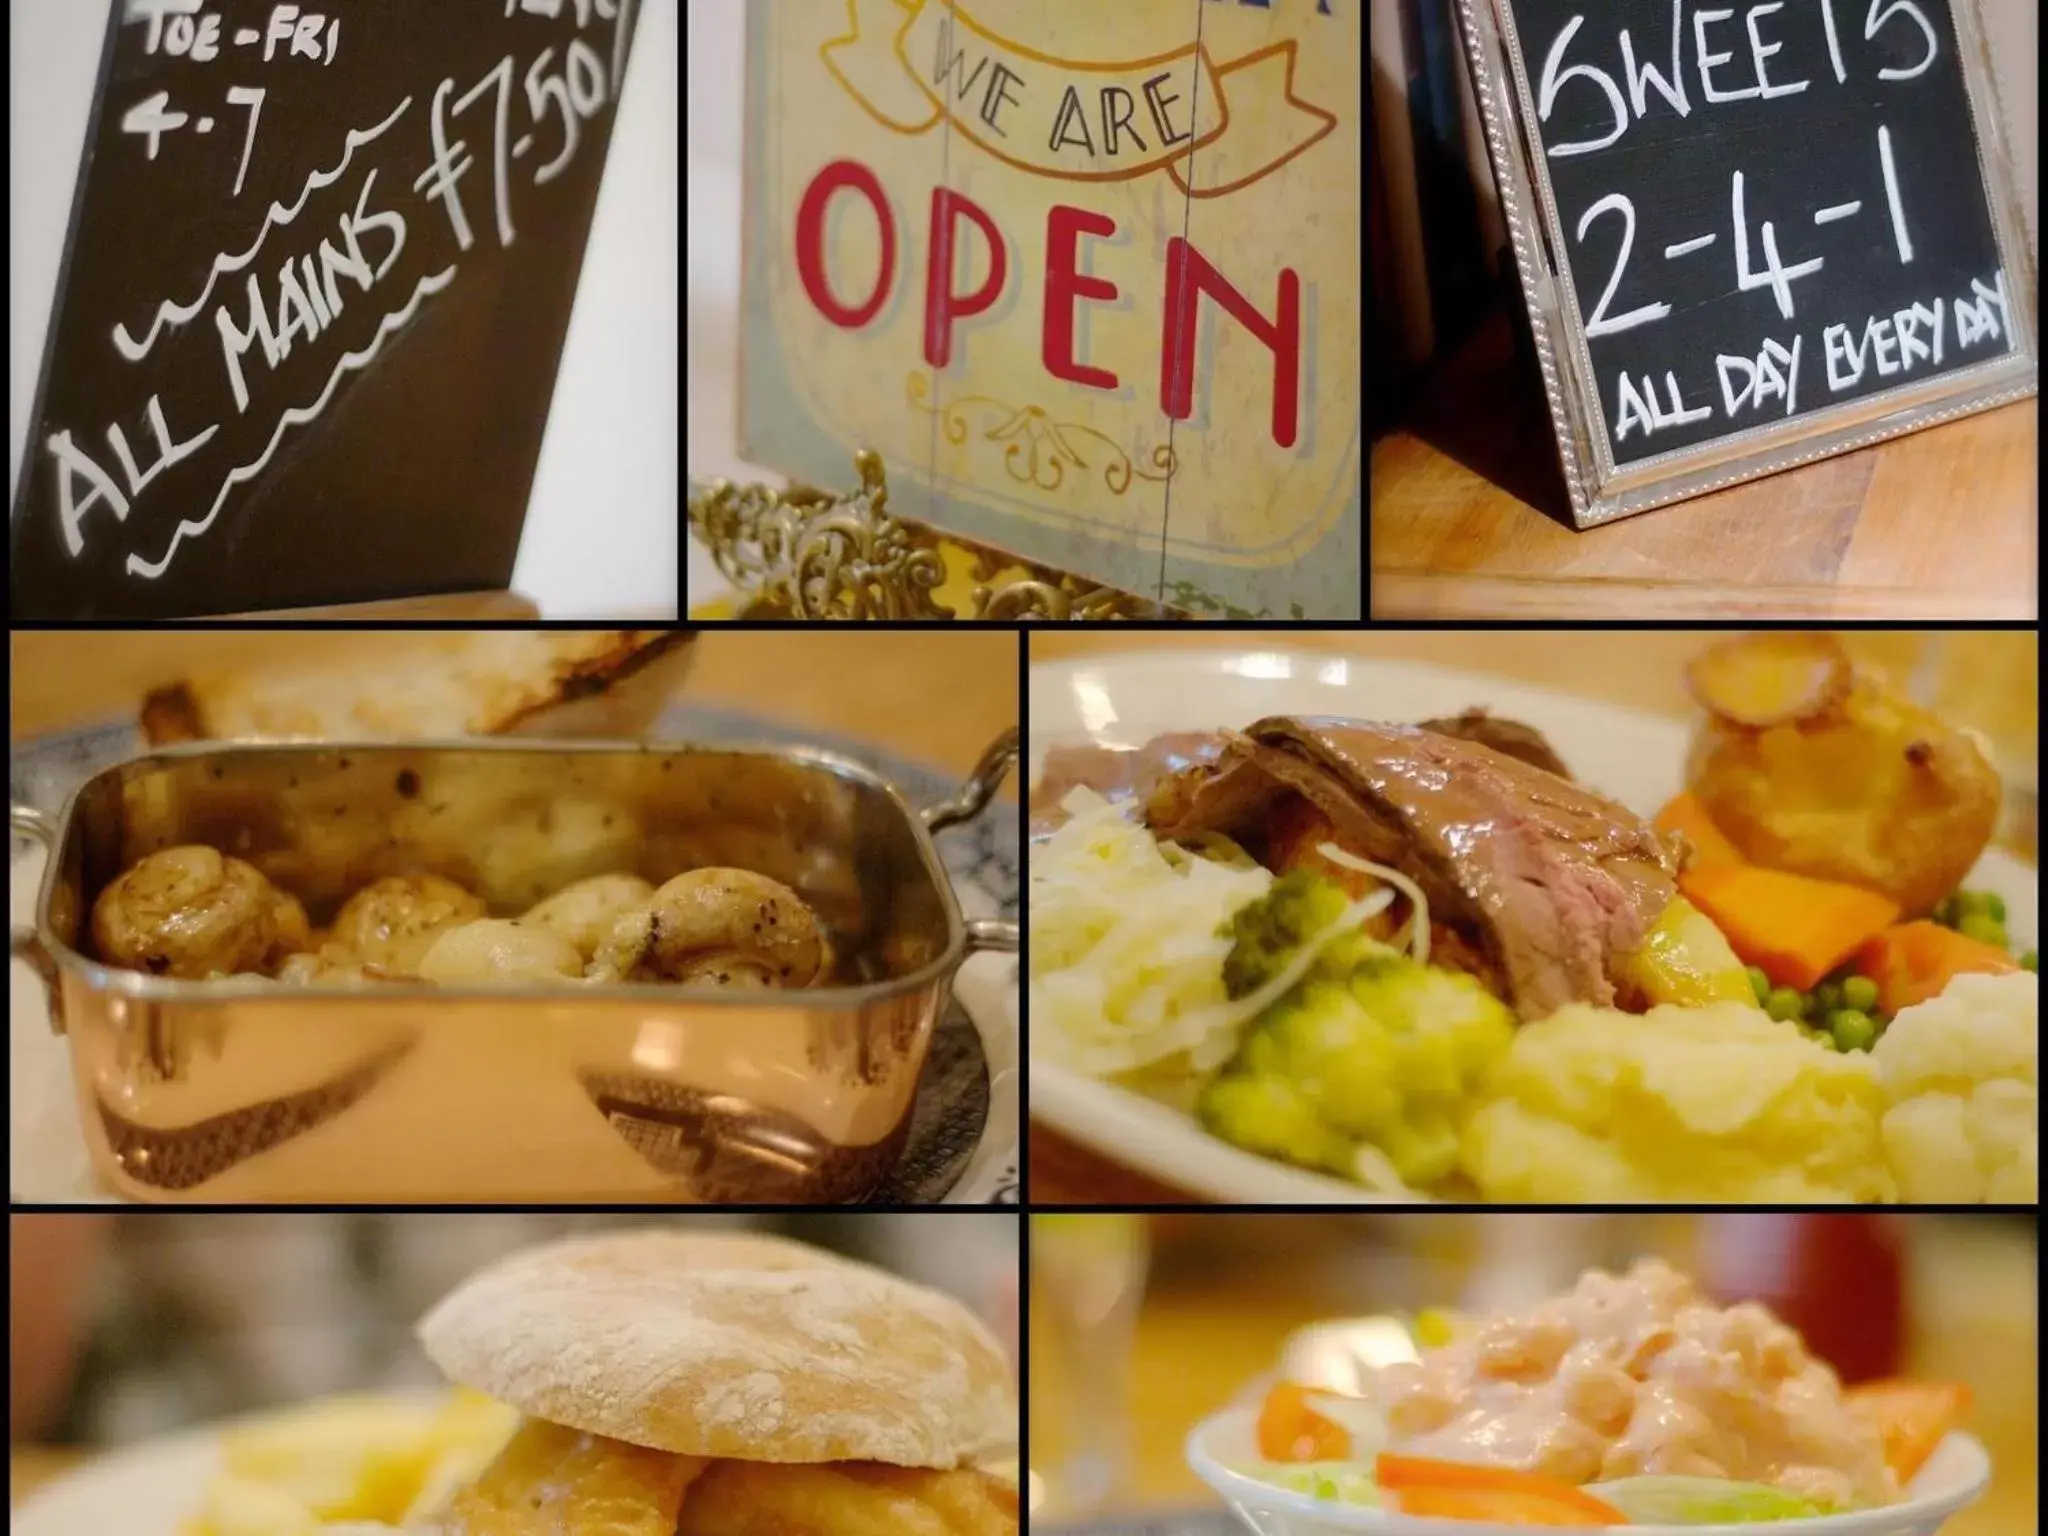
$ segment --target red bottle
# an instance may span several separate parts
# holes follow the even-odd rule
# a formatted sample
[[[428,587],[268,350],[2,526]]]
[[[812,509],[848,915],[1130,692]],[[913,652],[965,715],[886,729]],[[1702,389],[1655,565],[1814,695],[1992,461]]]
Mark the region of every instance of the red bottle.
[[[1746,1299],[1758,1300],[1802,1335],[1811,1351],[1833,1365],[1846,1385],[1899,1374],[1903,1370],[1906,1339],[1905,1267],[1900,1232],[1891,1219],[1869,1214],[1734,1213],[1702,1217],[1699,1281],[1723,1305]]]

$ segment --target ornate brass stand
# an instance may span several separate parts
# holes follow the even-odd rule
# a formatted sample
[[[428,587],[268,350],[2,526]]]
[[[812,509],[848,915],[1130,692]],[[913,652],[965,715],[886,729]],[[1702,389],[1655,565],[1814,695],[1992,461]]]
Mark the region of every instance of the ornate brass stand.
[[[714,480],[694,489],[688,504],[688,524],[741,595],[741,617],[823,620],[920,619],[1101,621],[1185,617],[1178,611],[1075,576],[1034,565],[948,537],[972,556],[973,587],[963,612],[944,606],[934,596],[949,578],[939,535],[887,511],[888,492],[879,454],[863,449],[853,457],[861,489],[843,496],[801,484],[779,491],[766,485]]]

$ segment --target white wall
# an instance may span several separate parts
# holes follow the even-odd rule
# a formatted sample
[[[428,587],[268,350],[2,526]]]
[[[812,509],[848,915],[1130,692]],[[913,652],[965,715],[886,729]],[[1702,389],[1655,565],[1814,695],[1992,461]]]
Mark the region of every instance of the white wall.
[[[744,0],[690,0],[688,46],[691,68],[688,125],[688,320],[687,461],[692,478],[782,479],[740,461],[736,449],[744,37]],[[699,543],[687,541],[686,591],[693,606],[729,589]]]
[[[677,460],[677,59],[676,0],[640,0],[641,13],[512,583],[552,618],[639,618],[676,613],[680,496]],[[105,26],[107,0],[10,0],[10,499],[18,477]]]

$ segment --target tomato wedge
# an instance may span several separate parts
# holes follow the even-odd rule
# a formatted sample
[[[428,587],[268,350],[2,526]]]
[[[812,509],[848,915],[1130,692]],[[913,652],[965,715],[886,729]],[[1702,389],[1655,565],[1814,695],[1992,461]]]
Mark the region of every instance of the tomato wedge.
[[[1927,1383],[1893,1379],[1863,1384],[1845,1391],[1844,1401],[1852,1414],[1875,1429],[1882,1441],[1885,1460],[1902,1483],[1910,1480],[1927,1461],[1946,1434],[1959,1423],[1972,1403],[1967,1386],[1953,1383]]]
[[[1619,1510],[1572,1484],[1519,1470],[1384,1453],[1376,1461],[1376,1479],[1383,1490],[1395,1495],[1401,1512],[1417,1516],[1514,1524],[1571,1527],[1622,1525],[1629,1523]]]
[[[1342,1426],[1315,1410],[1309,1399],[1309,1390],[1293,1382],[1280,1382],[1271,1389],[1263,1402],[1257,1424],[1257,1437],[1261,1455],[1270,1462],[1289,1463],[1342,1460],[1350,1455],[1350,1435]]]

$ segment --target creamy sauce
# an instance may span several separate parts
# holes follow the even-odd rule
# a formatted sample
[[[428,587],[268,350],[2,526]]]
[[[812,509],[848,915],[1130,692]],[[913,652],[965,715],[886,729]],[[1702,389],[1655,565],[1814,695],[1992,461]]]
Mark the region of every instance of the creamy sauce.
[[[1578,1484],[1638,1475],[1694,1475],[1768,1484],[1830,1506],[1869,1505],[1893,1501],[1898,1491],[1875,1434],[1849,1416],[1834,1371],[1808,1353],[1799,1336],[1754,1302],[1723,1309],[1698,1295],[1690,1281],[1661,1263],[1645,1260],[1623,1278],[1591,1271],[1568,1293],[1521,1314],[1487,1319],[1468,1336],[1427,1354],[1420,1363],[1388,1366],[1376,1378],[1375,1393],[1387,1418],[1390,1450],[1449,1460],[1510,1466]]]

